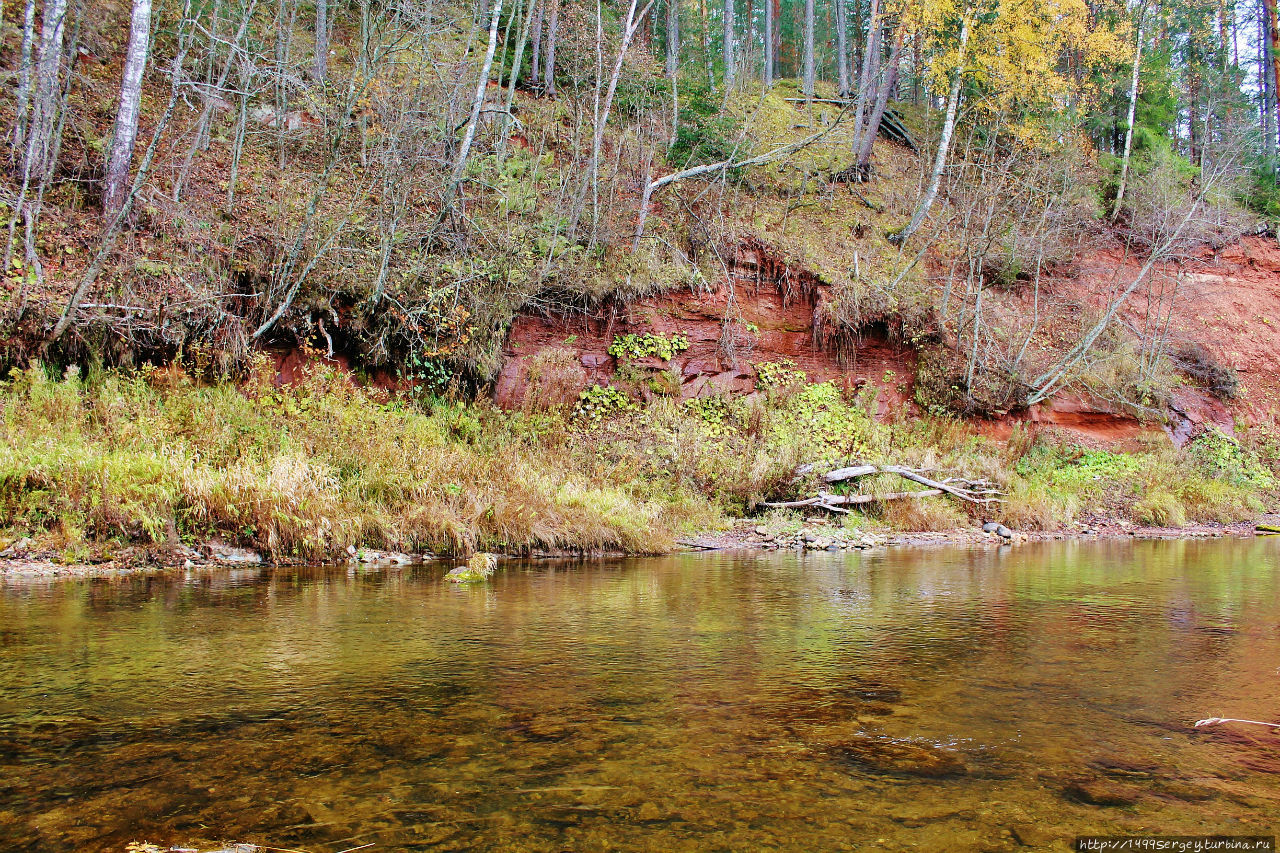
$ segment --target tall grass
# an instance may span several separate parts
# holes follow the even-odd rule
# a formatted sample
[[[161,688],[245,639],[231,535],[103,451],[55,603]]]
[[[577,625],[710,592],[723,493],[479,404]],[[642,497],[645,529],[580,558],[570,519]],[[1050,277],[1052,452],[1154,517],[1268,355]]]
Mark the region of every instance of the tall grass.
[[[720,526],[727,517],[758,513],[763,501],[810,496],[820,485],[815,474],[797,480],[796,467],[885,462],[999,482],[1007,498],[1001,507],[980,507],[940,497],[867,506],[866,524],[899,529],[949,529],[996,517],[1017,528],[1056,529],[1084,516],[1102,515],[1167,526],[1252,517],[1276,496],[1277,477],[1259,461],[1258,447],[1270,447],[1270,435],[1258,434],[1243,446],[1220,434],[1210,433],[1180,452],[1158,441],[1129,454],[1079,448],[1067,438],[1021,432],[1002,447],[955,418],[909,417],[887,424],[874,421],[865,398],[847,396],[830,384],[794,384],[745,398],[659,399],[645,407],[620,408],[602,420],[579,420],[558,391],[522,412],[503,412],[485,403],[407,402],[380,390],[355,387],[349,377],[321,367],[294,386],[276,387],[274,372],[262,365],[240,386],[200,383],[179,369],[50,376],[40,367],[15,373],[0,389],[0,525],[15,535],[48,534],[66,542],[197,543],[217,539],[257,548],[273,559],[321,560],[355,547],[448,553],[550,550],[658,552],[672,548],[680,534]],[[846,487],[875,493],[902,488],[899,481],[869,478]]]
[[[352,546],[461,553],[479,550],[527,551],[537,549],[646,552],[669,550],[680,530],[712,526],[720,520],[714,505],[686,493],[649,490],[571,452],[563,439],[539,430],[536,418],[503,413],[486,406],[437,403],[429,413],[357,387],[332,371],[318,370],[297,386],[276,389],[263,370],[242,387],[201,385],[176,369],[140,374],[49,377],[39,368],[15,374],[0,394],[4,439],[0,447],[0,520],[14,530],[61,532],[65,537],[152,543],[219,538],[258,548],[273,559],[322,559]]]

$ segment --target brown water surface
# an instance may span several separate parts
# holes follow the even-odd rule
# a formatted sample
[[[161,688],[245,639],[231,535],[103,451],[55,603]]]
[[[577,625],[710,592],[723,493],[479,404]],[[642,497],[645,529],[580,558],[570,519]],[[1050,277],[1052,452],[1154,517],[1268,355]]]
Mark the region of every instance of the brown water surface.
[[[327,852],[373,843],[371,850],[1063,850],[1078,833],[1280,833],[1280,736],[1257,726],[1193,731],[1191,722],[1209,715],[1280,720],[1280,541],[1261,539],[1206,542],[1065,543],[997,550],[903,549],[850,554],[681,556],[608,562],[510,564],[486,586],[461,589],[441,581],[445,566],[367,574],[340,569],[281,569],[75,582],[0,581],[0,851],[122,850],[128,840],[198,844],[224,839]]]

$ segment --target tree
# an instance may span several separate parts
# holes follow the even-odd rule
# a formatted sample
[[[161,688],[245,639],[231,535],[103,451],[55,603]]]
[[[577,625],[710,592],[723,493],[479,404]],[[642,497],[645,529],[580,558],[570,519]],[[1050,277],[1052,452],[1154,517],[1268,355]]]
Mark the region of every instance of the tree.
[[[30,121],[27,126],[23,158],[24,179],[44,180],[53,170],[54,129],[60,105],[59,93],[67,7],[66,0],[47,0],[42,13],[39,56],[32,100]]]
[[[833,0],[834,6],[834,21],[836,50],[835,55],[837,90],[838,95],[843,98],[849,96],[852,91],[849,62],[847,10],[845,0]]]
[[[811,100],[814,94],[815,86],[815,0],[805,0],[804,10],[803,39],[803,93],[807,101]]]
[[[723,0],[723,47],[724,81],[726,98],[736,81],[735,40],[735,0]]]
[[[150,42],[151,0],[133,0],[130,33],[127,47],[112,145],[104,179],[103,209],[106,216],[111,217],[119,211],[128,181],[137,133],[143,76],[148,59]]]
[[[327,10],[327,0],[316,0],[315,29],[315,48],[314,67],[313,71],[316,82],[322,85],[326,82],[327,73],[329,48],[329,30]]]
[[[776,49],[775,44],[777,24],[776,4],[779,0],[764,0],[764,19],[762,75],[763,85],[766,90],[772,87],[775,77],[775,65]]]
[[[680,38],[679,0],[666,0],[665,72],[668,77],[674,79],[679,72]]]
[[[1129,103],[1121,170],[1116,197],[1112,213],[1112,220],[1118,218],[1123,203],[1131,156],[1138,95],[1139,80],[1143,43],[1143,30],[1145,14],[1145,6],[1140,3],[1136,13],[1137,20],[1136,41],[1131,77]]]
[[[918,204],[910,222],[902,231],[892,236],[892,241],[904,245],[923,223],[929,213],[936,198],[942,175],[945,168],[952,135],[954,131],[962,84],[965,76],[966,51],[971,27],[971,10],[967,7],[962,14],[957,64],[952,74],[951,86],[948,95],[945,116],[933,167],[928,185]]]

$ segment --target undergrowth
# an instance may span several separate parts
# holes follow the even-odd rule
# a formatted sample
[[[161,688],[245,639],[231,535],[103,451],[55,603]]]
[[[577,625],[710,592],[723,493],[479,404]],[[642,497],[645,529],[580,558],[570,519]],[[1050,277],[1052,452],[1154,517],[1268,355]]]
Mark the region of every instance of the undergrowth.
[[[899,463],[939,475],[993,479],[1007,496],[1001,507],[981,507],[940,497],[874,503],[847,523],[901,529],[952,529],[995,517],[1017,528],[1054,529],[1097,515],[1168,527],[1195,521],[1234,521],[1257,514],[1277,488],[1276,475],[1258,457],[1271,435],[1251,436],[1244,445],[1219,432],[1208,432],[1180,451],[1155,441],[1128,453],[1080,448],[1053,436],[1019,431],[1002,446],[953,417],[906,417],[884,424],[873,419],[875,396],[799,379],[771,385],[765,393],[684,401],[662,396],[643,406],[622,389],[592,386],[572,409],[564,401],[514,412],[431,397],[400,398],[378,388],[362,388],[330,368],[314,368],[295,386],[276,387],[274,371],[261,361],[243,385],[202,384],[177,367],[121,372],[68,370],[58,377],[39,367],[13,373],[0,390],[4,438],[0,451],[0,524],[12,535],[46,536],[74,556],[85,543],[172,545],[220,540],[255,547],[274,560],[323,560],[353,547],[453,553],[541,550],[656,552],[670,550],[681,534],[721,526],[728,517],[762,513],[766,502],[813,495],[828,468],[855,463]],[[878,494],[904,488],[896,478],[871,476],[840,487]]]

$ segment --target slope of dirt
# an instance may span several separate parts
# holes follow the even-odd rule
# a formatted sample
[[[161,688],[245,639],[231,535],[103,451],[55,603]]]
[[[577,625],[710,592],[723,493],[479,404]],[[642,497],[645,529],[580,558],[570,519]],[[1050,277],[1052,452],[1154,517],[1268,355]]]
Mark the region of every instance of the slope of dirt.
[[[1232,414],[1255,420],[1280,410],[1280,244],[1271,237],[1247,237],[1217,250],[1207,248],[1194,257],[1179,264],[1161,264],[1153,273],[1152,285],[1165,296],[1164,311],[1160,313],[1141,290],[1126,303],[1120,317],[1133,334],[1167,320],[1171,347],[1195,342],[1207,348],[1222,364],[1237,370],[1241,390],[1229,409],[1207,395],[1188,388],[1175,395],[1174,404],[1193,420],[1230,424]],[[1132,281],[1145,259],[1126,254],[1120,245],[1111,245],[1080,261],[1078,278],[1059,284],[1086,304],[1101,308],[1113,287]]]
[[[764,246],[748,243],[737,250],[728,279],[707,291],[676,290],[596,312],[556,316],[521,314],[512,325],[504,351],[504,363],[493,394],[501,407],[520,407],[526,395],[530,360],[549,349],[571,352],[583,369],[580,384],[636,383],[641,393],[650,393],[644,380],[668,371],[682,398],[748,393],[756,389],[758,363],[790,361],[812,381],[832,381],[849,390],[870,385],[877,388],[880,415],[910,403],[915,365],[914,350],[891,341],[885,329],[870,329],[858,340],[834,342],[825,338],[820,317],[828,287],[808,272],[780,265]],[[678,333],[688,338],[689,348],[665,363],[653,357],[623,365],[607,351],[617,336],[646,333],[668,336]]]

